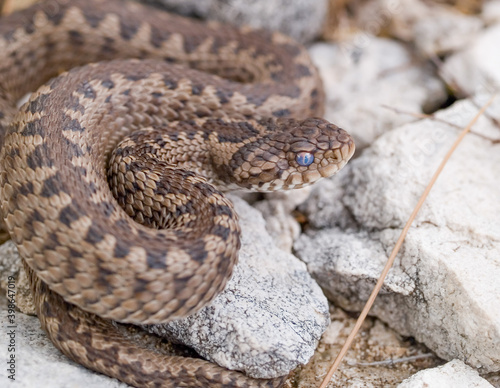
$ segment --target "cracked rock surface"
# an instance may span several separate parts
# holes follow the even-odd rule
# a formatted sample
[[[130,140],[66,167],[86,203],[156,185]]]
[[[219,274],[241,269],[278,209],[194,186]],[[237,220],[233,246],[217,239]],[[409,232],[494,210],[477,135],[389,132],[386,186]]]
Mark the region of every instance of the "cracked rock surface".
[[[480,136],[491,136],[495,129],[491,121],[483,117],[473,130],[480,135],[469,134],[447,165],[420,212],[407,236],[403,249],[390,272],[372,313],[402,334],[414,337],[445,359],[459,358],[484,372],[500,371],[500,309],[496,308],[500,303],[500,201],[500,188],[498,184],[500,159],[499,145]],[[435,121],[424,120],[403,126],[381,137],[357,159],[350,163],[344,176],[318,185],[312,189],[314,201],[301,205],[312,225],[325,228],[321,230],[311,229],[300,237],[295,245],[296,252],[308,265],[309,269],[332,301],[348,310],[359,310],[371,291],[402,228],[439,163],[459,133],[455,127]],[[475,104],[484,104],[484,98],[474,102],[470,100],[459,102],[438,115],[439,119],[465,126],[477,111]],[[487,111],[494,116],[498,114],[499,102]]]
[[[204,357],[225,367],[242,371],[255,378],[272,378],[288,374],[294,368],[309,361],[323,332],[329,324],[328,303],[320,288],[308,273],[305,264],[292,255],[278,248],[266,231],[265,222],[260,212],[236,196],[231,196],[239,216],[242,230],[242,245],[239,262],[225,290],[211,304],[193,316],[164,325],[148,326],[149,331],[191,347]],[[29,353],[24,365],[36,365],[33,374],[27,373],[23,378],[29,388],[34,382],[33,377],[42,370],[38,365],[55,365],[67,363],[72,366],[59,368],[66,377],[57,377],[68,384],[78,376],[85,381],[94,381],[89,371],[72,363],[50,344],[41,330],[37,319],[18,313],[16,319],[22,336],[19,354]],[[10,273],[17,272],[20,262],[16,251],[10,243],[3,245],[2,266]],[[40,348],[40,342],[33,343],[25,334],[33,330],[43,344]],[[104,378],[112,386],[117,386],[115,380]],[[0,370],[0,378],[6,378],[6,371]]]
[[[494,388],[494,386],[484,379],[480,377],[477,371],[458,360],[453,360],[440,367],[428,369],[417,373],[408,379],[399,384],[397,388],[441,388],[445,387],[462,388]]]
[[[192,316],[165,325],[148,327],[151,332],[177,340],[193,348],[204,357],[230,369],[242,370],[247,374],[256,378],[270,378],[284,375],[300,364],[305,364],[313,354],[319,339],[329,323],[328,304],[321,290],[308,273],[304,264],[292,255],[279,249],[265,230],[265,223],[260,213],[239,198],[232,196],[242,226],[242,247],[238,264],[232,278],[225,289],[211,304]]]

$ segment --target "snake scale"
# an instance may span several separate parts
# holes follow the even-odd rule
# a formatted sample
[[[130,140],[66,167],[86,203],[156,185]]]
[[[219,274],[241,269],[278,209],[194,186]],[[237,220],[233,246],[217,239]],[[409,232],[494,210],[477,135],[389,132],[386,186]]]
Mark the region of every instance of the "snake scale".
[[[233,387],[280,386],[284,379],[257,380],[199,359],[168,355],[129,340],[112,321],[152,325],[188,315],[209,303],[224,287],[237,260],[240,231],[233,206],[222,192],[237,188],[260,191],[299,188],[336,173],[354,153],[354,143],[345,131],[315,116],[322,115],[324,95],[319,76],[304,48],[281,34],[188,20],[133,3],[115,0],[44,0],[25,10],[10,15],[0,20],[0,128],[1,206],[6,226],[21,255],[32,286],[37,313],[50,340],[67,356],[89,368],[138,387]],[[15,104],[24,94],[36,90],[19,110]]]

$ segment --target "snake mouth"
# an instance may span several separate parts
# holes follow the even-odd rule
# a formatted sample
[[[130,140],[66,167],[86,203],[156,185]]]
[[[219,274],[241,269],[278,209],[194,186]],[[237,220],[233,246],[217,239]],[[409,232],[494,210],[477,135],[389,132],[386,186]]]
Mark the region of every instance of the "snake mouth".
[[[320,175],[325,178],[329,177],[335,174],[347,164],[354,154],[355,150],[355,144],[352,138],[349,135],[349,139],[343,144],[339,148],[325,152],[325,159],[321,162],[321,166],[317,169]]]

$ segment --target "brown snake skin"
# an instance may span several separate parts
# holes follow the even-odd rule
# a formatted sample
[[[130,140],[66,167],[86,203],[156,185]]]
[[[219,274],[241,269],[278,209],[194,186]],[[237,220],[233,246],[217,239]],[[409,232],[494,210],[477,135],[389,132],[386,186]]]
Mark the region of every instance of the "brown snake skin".
[[[47,0],[0,20],[0,130],[1,206],[8,231],[24,259],[41,324],[56,347],[78,363],[137,387],[279,387],[285,379],[256,380],[199,359],[170,356],[133,342],[123,334],[111,320],[137,324],[155,324],[186,316],[208,304],[224,287],[237,260],[240,232],[233,206],[219,190],[239,188],[263,191],[301,187],[336,173],[354,153],[354,143],[345,131],[323,120],[306,117],[321,115],[324,96],[319,77],[304,48],[282,35],[190,21],[132,3],[115,0]],[[15,104],[23,95],[38,88],[18,111]]]

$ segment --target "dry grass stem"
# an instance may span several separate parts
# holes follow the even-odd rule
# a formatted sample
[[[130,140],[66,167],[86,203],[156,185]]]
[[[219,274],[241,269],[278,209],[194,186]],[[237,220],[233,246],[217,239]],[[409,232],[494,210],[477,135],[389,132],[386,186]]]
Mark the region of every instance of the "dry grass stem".
[[[458,129],[462,129],[462,127],[448,121],[435,117],[435,115],[431,114],[417,113],[403,110],[383,104],[382,103],[381,107],[388,109],[398,114],[403,114],[408,115],[414,117],[418,119],[430,119],[434,121],[442,123]],[[477,132],[471,130],[470,133],[481,138],[491,142],[492,144],[496,144],[500,143],[500,139],[494,139]],[[489,119],[500,129],[500,123],[494,118],[489,115],[485,111],[484,115]],[[474,104],[479,109],[481,108],[474,103]]]
[[[434,354],[430,353],[423,354],[412,356],[404,357],[396,359],[390,359],[381,361],[369,362],[358,362],[348,363],[348,365],[353,366],[390,366],[399,363],[404,363],[422,359],[434,357]]]
[[[399,251],[411,225],[444,167],[458,146],[479,118],[491,104],[497,95],[493,95],[490,100],[486,103],[476,115],[462,131],[457,138],[443,159],[423,193],[409,218],[405,225],[381,274],[374,289],[371,294],[346,342],[342,348],[319,388],[326,388],[331,379],[351,345],[360,328],[372,306],[396,257]]]

